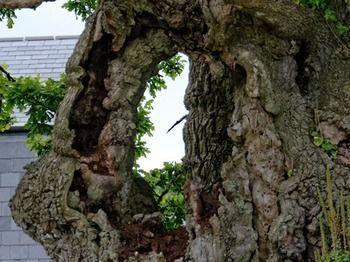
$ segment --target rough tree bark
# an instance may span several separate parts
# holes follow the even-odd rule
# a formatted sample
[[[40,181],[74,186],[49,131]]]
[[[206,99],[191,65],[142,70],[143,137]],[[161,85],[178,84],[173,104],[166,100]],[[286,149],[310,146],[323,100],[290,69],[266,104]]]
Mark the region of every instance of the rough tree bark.
[[[35,8],[39,6],[44,2],[53,2],[56,0],[0,0],[0,8],[7,8],[11,9],[24,8]]]
[[[313,261],[313,252],[319,245],[318,215],[320,211],[316,191],[317,187],[323,188],[326,165],[330,165],[337,189],[349,194],[350,188],[349,172],[350,162],[350,52],[342,45],[319,14],[295,5],[292,1],[256,0],[200,0],[196,1],[176,0],[104,0],[90,19],[67,66],[69,90],[59,110],[54,131],[54,148],[50,154],[28,166],[28,171],[22,180],[11,203],[13,218],[24,230],[43,245],[54,260],[63,261],[188,261]],[[185,189],[187,205],[187,235],[180,231],[166,232],[159,228],[159,216],[150,192],[142,179],[133,177],[134,141],[137,119],[136,108],[144,91],[146,80],[156,72],[156,64],[180,51],[186,53],[191,61],[190,80],[185,99],[189,114],[184,132],[186,151],[184,162],[188,174]],[[338,159],[333,159],[313,144],[311,134],[315,129],[339,146]],[[343,13],[344,20],[350,14]]]

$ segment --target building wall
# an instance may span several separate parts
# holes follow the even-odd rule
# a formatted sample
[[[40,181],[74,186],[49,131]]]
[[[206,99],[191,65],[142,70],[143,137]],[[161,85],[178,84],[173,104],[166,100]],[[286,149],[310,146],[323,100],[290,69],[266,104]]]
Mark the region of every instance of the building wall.
[[[18,227],[12,219],[8,205],[10,199],[14,193],[17,185],[24,173],[23,166],[34,160],[36,156],[26,148],[25,143],[26,137],[26,133],[0,133],[0,262],[12,262],[16,261],[37,262],[50,261],[43,247],[28,236]]]

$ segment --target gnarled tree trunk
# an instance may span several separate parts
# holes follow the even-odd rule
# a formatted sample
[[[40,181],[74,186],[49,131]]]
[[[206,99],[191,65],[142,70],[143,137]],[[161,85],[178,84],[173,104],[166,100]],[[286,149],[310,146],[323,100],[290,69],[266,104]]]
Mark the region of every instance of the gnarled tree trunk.
[[[12,201],[12,213],[17,223],[29,234],[43,245],[55,261],[173,261],[177,259],[191,261],[313,261],[313,253],[320,243],[318,220],[320,209],[316,190],[324,186],[326,164],[330,166],[337,189],[349,194],[350,140],[350,52],[339,42],[321,16],[296,5],[291,1],[255,0],[175,1],[157,0],[104,0],[90,19],[67,66],[69,90],[60,108],[55,125],[54,148],[50,154],[30,165]],[[134,142],[137,120],[136,109],[145,89],[145,82],[157,72],[157,64],[180,51],[186,53],[191,61],[190,82],[186,92],[185,103],[189,111],[184,133],[186,152],[184,163],[188,174],[185,190],[187,205],[187,235],[180,232],[166,232],[159,228],[159,218],[156,205],[146,183],[132,174],[134,158]],[[315,129],[338,146],[340,152],[335,160],[313,144],[311,134]]]

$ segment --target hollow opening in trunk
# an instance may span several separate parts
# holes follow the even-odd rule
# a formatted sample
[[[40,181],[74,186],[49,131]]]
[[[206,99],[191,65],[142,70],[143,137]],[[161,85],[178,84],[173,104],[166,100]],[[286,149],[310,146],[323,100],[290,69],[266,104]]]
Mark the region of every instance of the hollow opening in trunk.
[[[185,178],[185,173],[182,167],[181,160],[184,154],[184,144],[179,141],[182,137],[182,121],[174,125],[179,119],[185,120],[187,112],[183,105],[183,98],[188,79],[187,58],[183,55],[176,55],[166,61],[161,62],[158,66],[159,72],[148,80],[145,94],[138,107],[137,134],[135,138],[135,161],[133,171],[134,175],[146,181],[152,192],[160,214],[142,214],[142,219],[133,218],[127,223],[123,222],[121,216],[118,212],[120,208],[118,200],[119,189],[113,189],[115,178],[105,166],[107,157],[105,150],[97,145],[98,137],[101,132],[99,128],[92,132],[97,139],[91,141],[92,144],[85,145],[86,140],[92,140],[84,136],[84,122],[88,127],[93,117],[89,118],[89,121],[85,121],[76,115],[71,116],[71,127],[78,131],[73,147],[82,155],[80,168],[76,170],[73,179],[68,195],[68,205],[87,216],[91,213],[96,213],[101,209],[106,213],[110,223],[120,232],[122,245],[121,258],[126,259],[136,253],[146,254],[152,251],[158,253],[162,252],[169,262],[185,256],[188,240],[187,232],[184,226],[185,216],[185,203],[183,189]],[[89,103],[96,103],[85,99],[98,99],[96,92],[101,92],[101,101],[96,101],[99,106],[106,94],[102,81],[107,75],[102,75],[95,79],[93,83],[87,78],[82,82],[88,87],[82,95],[89,109]],[[80,103],[75,107],[83,107],[85,103]],[[93,154],[100,150],[99,158]],[[108,44],[110,39],[100,39]],[[153,153],[150,159],[146,157],[151,152]],[[145,186],[142,186],[136,190],[143,190]],[[172,131],[167,132],[173,126]],[[105,46],[103,41],[100,45]],[[95,91],[91,94],[90,89]],[[100,82],[95,82],[101,78]],[[93,84],[93,88],[89,88]],[[83,122],[82,124],[74,125]]]
[[[184,206],[183,188],[185,179],[185,175],[182,165],[181,160],[184,155],[184,144],[182,141],[182,128],[186,119],[187,111],[184,106],[183,99],[188,82],[188,60],[186,55],[178,54],[168,60],[159,64],[159,71],[158,75],[151,77],[147,83],[147,89],[145,95],[138,108],[138,133],[136,139],[136,160],[134,170],[135,174],[142,176],[149,184],[153,192],[155,200],[162,214],[162,222],[166,229],[174,229],[183,224],[185,215]]]
[[[138,130],[135,143],[136,158],[134,168],[134,175],[144,178],[152,190],[154,198],[161,215],[142,215],[134,217],[134,222],[124,226],[121,232],[123,249],[121,256],[122,260],[137,253],[142,255],[150,252],[163,253],[168,262],[185,256],[188,240],[188,235],[184,226],[185,220],[185,202],[183,190],[186,175],[181,162],[184,152],[184,144],[178,141],[182,138],[182,127],[186,118],[187,112],[183,104],[183,98],[188,79],[187,57],[179,54],[159,64],[159,73],[148,80],[146,92],[138,107]]]

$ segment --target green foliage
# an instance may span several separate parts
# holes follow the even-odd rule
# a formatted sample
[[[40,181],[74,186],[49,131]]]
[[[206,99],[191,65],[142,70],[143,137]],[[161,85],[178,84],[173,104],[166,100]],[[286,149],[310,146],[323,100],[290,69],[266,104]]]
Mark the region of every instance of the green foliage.
[[[338,33],[342,36],[346,34],[350,31],[350,27],[341,23],[338,22],[336,26],[337,30]]]
[[[324,17],[327,22],[330,22],[335,24],[335,29],[336,27],[337,32],[340,36],[344,36],[346,34],[350,31],[350,29],[349,25],[346,25],[340,22],[338,18],[335,11],[330,8],[328,0],[294,0],[297,4],[320,11],[321,13]]]
[[[74,12],[76,15],[77,16],[81,17],[84,22],[92,13],[93,13],[97,6],[98,2],[97,0],[68,0],[62,7],[68,10],[69,11]]]
[[[322,10],[326,9],[328,5],[328,1],[326,0],[296,0],[296,3],[309,8],[317,8]]]
[[[141,157],[146,157],[146,155],[150,152],[146,145],[146,142],[143,140],[146,135],[151,136],[153,135],[154,127],[153,123],[151,122],[150,115],[153,108],[152,104],[153,104],[154,99],[146,100],[144,97],[143,100],[140,104],[138,108],[138,118],[137,133],[135,143],[135,149],[136,159],[140,158]]]
[[[28,119],[24,127],[28,132],[28,145],[30,149],[35,151],[40,155],[46,153],[51,147],[51,140],[50,136],[52,129],[52,121],[55,113],[59,105],[65,94],[66,90],[65,79],[63,75],[59,81],[49,79],[44,82],[41,81],[39,76],[33,77],[18,77],[15,82],[8,80],[4,75],[0,74],[0,92],[2,105],[0,109],[0,131],[2,132],[10,128],[14,121],[13,112],[16,107],[19,111],[26,112]]]
[[[180,55],[176,55],[169,59],[169,60],[160,62],[158,66],[159,74],[151,77],[147,83],[147,91],[152,98],[147,99],[146,96],[143,97],[138,108],[138,116],[137,135],[135,140],[136,152],[136,159],[141,157],[145,157],[149,151],[144,140],[145,135],[151,136],[153,135],[154,125],[150,119],[150,115],[153,108],[153,103],[156,96],[158,92],[167,88],[166,83],[164,77],[169,77],[174,80],[178,76],[183,72],[185,62]]]
[[[184,224],[185,220],[185,201],[183,191],[185,180],[185,173],[183,168],[181,164],[177,163],[167,163],[167,161],[161,169],[154,169],[148,172],[140,171],[140,173],[145,179],[151,187],[154,193],[154,196],[160,208],[162,215],[162,222],[166,229],[170,230],[175,229]]]
[[[52,137],[51,135],[47,135],[45,136],[41,134],[33,134],[35,135],[28,136],[27,143],[27,144],[30,149],[31,150],[37,152],[38,155],[41,156],[47,153],[51,150],[52,146]]]
[[[330,140],[323,138],[319,133],[315,131],[316,132],[312,132],[313,142],[316,146],[320,147],[325,153],[334,159],[336,158],[338,151],[338,150],[337,146],[333,144]]]
[[[10,9],[0,8],[0,22],[6,20],[7,26],[8,28],[12,28],[14,23],[14,19],[16,19],[17,18],[14,10]]]
[[[289,178],[294,176],[294,171],[292,170],[288,170],[287,175],[288,179]]]
[[[316,262],[350,262],[350,246],[349,248],[350,240],[350,196],[344,197],[341,193],[335,197],[333,190],[333,183],[329,167],[327,165],[326,174],[326,199],[323,198],[319,189],[318,190],[319,201],[322,211],[319,218],[320,222],[321,244],[321,250],[315,252],[315,258]]]
[[[350,262],[350,253],[349,251],[337,250],[335,251],[331,251],[329,255],[329,261],[334,262]]]

